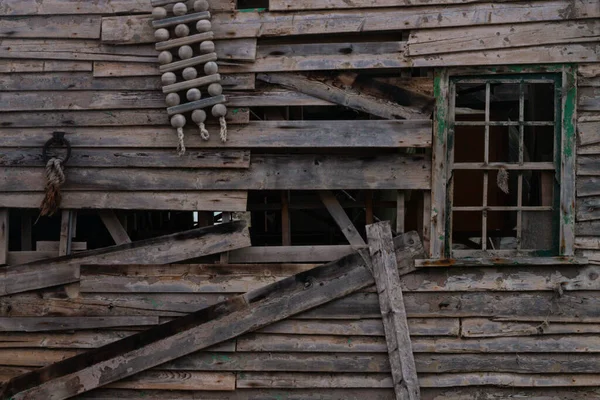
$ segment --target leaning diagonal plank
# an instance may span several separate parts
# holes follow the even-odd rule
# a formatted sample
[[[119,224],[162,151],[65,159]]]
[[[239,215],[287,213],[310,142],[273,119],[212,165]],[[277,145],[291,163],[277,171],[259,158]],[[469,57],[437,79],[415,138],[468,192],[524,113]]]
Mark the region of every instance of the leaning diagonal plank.
[[[12,379],[3,389],[0,398],[17,400],[32,399],[45,399],[58,400],[65,399],[124,378],[207,347],[236,337],[347,295],[373,284],[373,276],[360,255],[352,254],[339,260],[290,277],[265,287],[231,299],[94,350]],[[396,238],[402,274],[415,269],[405,261],[422,253],[422,247],[417,234],[413,232]]]
[[[0,296],[76,282],[79,280],[79,266],[83,264],[128,264],[132,263],[151,264],[167,264],[231,250],[247,247],[251,245],[248,230],[243,222],[206,227],[141,241],[78,253],[73,255],[38,261],[17,266],[11,266],[0,269]]]
[[[382,222],[366,226],[366,230],[371,258],[373,275],[375,280],[382,316],[392,375],[397,400],[420,400],[420,393],[415,362],[408,328],[408,324],[397,266],[397,262],[391,230],[390,222]]]
[[[387,101],[366,94],[348,91],[329,85],[326,83],[310,79],[303,75],[290,73],[272,73],[270,74],[258,74],[257,79],[270,83],[280,85],[308,95],[350,108],[360,111],[365,112],[387,119],[429,119],[429,115],[422,112],[418,107],[410,107]]]

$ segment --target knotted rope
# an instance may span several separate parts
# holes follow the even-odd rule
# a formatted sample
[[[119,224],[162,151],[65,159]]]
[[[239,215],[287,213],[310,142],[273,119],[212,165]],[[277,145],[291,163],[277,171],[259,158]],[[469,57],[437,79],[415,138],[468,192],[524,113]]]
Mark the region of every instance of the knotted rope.
[[[198,124],[200,131],[201,138],[205,141],[208,141],[210,138],[210,134],[206,128],[205,124],[202,122],[198,123]]]
[[[184,142],[184,137],[183,128],[177,128],[178,143],[177,147],[177,151],[179,156],[183,156],[186,152],[186,148]]]
[[[224,116],[222,116],[219,118],[220,126],[220,137],[222,142],[227,142],[227,134],[228,136],[227,125],[226,120]]]
[[[45,196],[40,206],[41,210],[40,215],[45,216],[50,216],[54,215],[60,206],[62,195],[61,197],[60,188],[65,182],[65,177],[63,163],[63,158],[56,157],[48,160],[45,170],[46,181],[45,190]]]

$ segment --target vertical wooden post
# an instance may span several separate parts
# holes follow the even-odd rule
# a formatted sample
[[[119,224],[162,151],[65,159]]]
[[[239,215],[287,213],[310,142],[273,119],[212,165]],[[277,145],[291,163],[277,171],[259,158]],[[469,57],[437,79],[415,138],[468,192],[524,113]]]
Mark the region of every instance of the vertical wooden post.
[[[222,223],[224,223],[231,222],[232,218],[232,213],[230,212],[222,212]],[[229,252],[224,252],[220,254],[220,263],[223,264],[228,264],[229,262]]]
[[[563,112],[562,117],[562,131],[560,149],[560,153],[562,157],[560,189],[560,239],[559,250],[561,255],[568,256],[574,255],[575,228],[576,176],[575,174],[577,110],[577,67],[569,66],[565,66],[562,75],[562,108]]]
[[[7,264],[8,253],[9,247],[9,209],[3,208],[5,209],[0,209],[0,265]]]
[[[291,230],[289,210],[289,197],[288,199],[289,191],[281,191],[281,207],[282,229],[282,246],[291,246]]]
[[[409,334],[406,312],[404,305],[396,257],[390,223],[388,221],[366,226],[367,236],[371,258],[373,273],[377,289],[392,373],[393,382],[397,400],[420,400],[420,392],[413,352]]]
[[[430,252],[431,232],[431,191],[423,191],[423,200],[422,204],[423,210],[423,219],[422,238],[423,246],[425,250],[426,256],[428,256]]]
[[[59,247],[59,256],[63,256],[71,254],[72,245],[72,212],[69,210],[63,210],[61,214],[60,236]]]

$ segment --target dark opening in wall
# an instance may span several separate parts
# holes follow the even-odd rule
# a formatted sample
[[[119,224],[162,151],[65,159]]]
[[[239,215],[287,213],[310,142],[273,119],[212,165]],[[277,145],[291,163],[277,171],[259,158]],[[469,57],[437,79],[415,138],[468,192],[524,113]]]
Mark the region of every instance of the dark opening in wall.
[[[269,5],[269,0],[237,0],[237,9],[248,9],[261,8],[268,9]]]

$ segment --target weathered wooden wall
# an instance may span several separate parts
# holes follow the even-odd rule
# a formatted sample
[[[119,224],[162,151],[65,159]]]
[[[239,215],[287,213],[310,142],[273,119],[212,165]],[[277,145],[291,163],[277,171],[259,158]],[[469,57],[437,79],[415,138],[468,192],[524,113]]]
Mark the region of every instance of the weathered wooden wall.
[[[600,398],[597,389],[600,370],[597,354],[600,350],[599,266],[578,267],[569,265],[560,267],[543,266],[483,268],[428,268],[402,277],[401,282],[420,382],[424,399],[476,399],[484,391],[490,399],[500,399],[508,393],[526,393],[535,398],[553,399]],[[377,293],[368,289],[206,351],[185,357],[82,397],[98,399],[126,398],[139,395],[128,389],[142,389],[146,398],[189,399],[195,398],[226,399],[284,398],[355,399],[370,393],[368,398],[392,399],[393,393]],[[67,299],[60,288],[34,293],[19,294],[1,298],[0,376],[5,378],[116,340],[143,328],[262,286],[311,267],[307,265],[274,264],[214,265],[121,265],[81,267],[81,297]],[[512,386],[511,391],[490,386]]]

